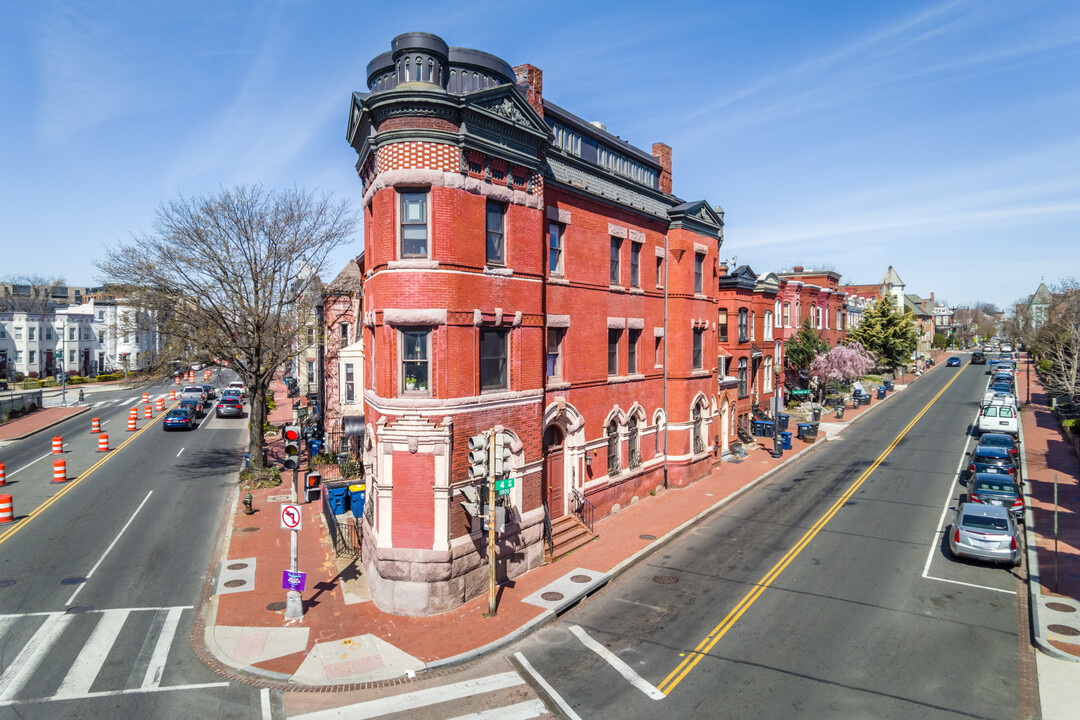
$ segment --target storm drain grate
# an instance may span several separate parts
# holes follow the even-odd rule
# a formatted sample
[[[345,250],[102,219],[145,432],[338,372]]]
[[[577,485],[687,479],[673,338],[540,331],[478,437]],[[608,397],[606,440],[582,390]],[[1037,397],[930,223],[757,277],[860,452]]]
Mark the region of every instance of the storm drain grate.
[[[656,540],[657,539],[655,535],[649,534],[642,534],[638,536],[640,539],[648,541]]]
[[[258,527],[250,526],[248,527],[244,527],[239,529],[239,532],[246,532],[244,533],[257,531],[261,528]]]
[[[1063,603],[1055,602],[1049,602],[1045,604],[1045,607],[1051,610],[1067,613],[1075,612],[1075,608],[1069,605]]]
[[[1080,635],[1080,630],[1068,626],[1057,624],[1052,624],[1047,626],[1047,629],[1051,632],[1066,636],[1075,636]]]
[[[570,580],[575,583],[583,584],[584,583],[588,583],[592,581],[592,577],[587,575],[578,574],[571,576]]]
[[[84,614],[93,611],[93,606],[72,606],[74,607],[69,607],[66,611],[67,614]]]
[[[232,588],[240,587],[247,584],[247,580],[230,580],[222,584],[225,586],[223,587]]]
[[[679,581],[678,577],[667,575],[654,576],[653,580],[655,583],[662,584],[673,584]]]
[[[60,581],[60,585],[75,585],[84,583],[87,579],[84,577],[69,577],[71,578],[66,578]]]
[[[546,601],[551,602],[562,600],[564,597],[563,593],[553,591],[549,591],[541,594],[541,598]]]
[[[17,581],[13,579],[5,579],[0,581],[0,588],[4,588],[9,587],[15,585]]]
[[[266,606],[266,609],[273,612],[279,612],[284,611],[286,607],[286,603],[283,601],[277,601],[271,603]]]
[[[249,564],[241,562],[233,563],[227,566],[227,570],[241,570],[247,568]]]

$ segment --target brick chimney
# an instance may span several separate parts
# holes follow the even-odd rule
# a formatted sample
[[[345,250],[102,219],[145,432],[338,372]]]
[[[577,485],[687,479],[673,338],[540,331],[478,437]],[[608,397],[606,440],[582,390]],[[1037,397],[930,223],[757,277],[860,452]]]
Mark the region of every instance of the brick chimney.
[[[652,147],[652,154],[658,161],[661,167],[661,172],[659,181],[660,189],[663,193],[672,194],[672,151],[670,147],[663,143],[654,143]]]
[[[530,64],[523,64],[514,67],[516,82],[520,85],[527,85],[526,99],[530,106],[542,117],[544,116],[542,100],[542,87],[543,83],[542,70]]]
[[[799,273],[804,271],[804,266],[794,266],[793,268],[793,272]]]

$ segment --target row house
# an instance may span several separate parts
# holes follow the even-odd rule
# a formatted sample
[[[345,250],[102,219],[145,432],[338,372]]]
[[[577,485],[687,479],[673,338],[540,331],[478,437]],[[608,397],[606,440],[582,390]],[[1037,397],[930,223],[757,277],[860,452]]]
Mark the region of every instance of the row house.
[[[8,380],[51,377],[65,371],[80,375],[90,374],[95,335],[89,315],[70,313],[65,309],[46,313],[0,312],[0,377]]]
[[[810,320],[811,325],[830,346],[834,347],[842,343],[847,334],[847,294],[840,286],[841,275],[835,271],[806,269],[802,266],[794,266],[792,270],[776,273],[783,284],[782,297],[785,313],[787,305],[791,307],[792,321],[789,325],[785,320],[785,339],[798,332],[805,316]]]
[[[430,33],[401,34],[368,65],[368,92],[353,94],[346,138],[357,153],[365,222],[362,306],[364,453],[368,498],[363,520],[365,570],[375,605],[389,612],[418,615],[447,611],[485,592],[489,560],[475,501],[478,485],[468,477],[468,437],[495,427],[510,435],[512,490],[498,501],[505,516],[495,561],[499,579],[511,578],[541,564],[561,528],[621,509],[661,488],[687,484],[709,473],[716,448],[717,266],[723,219],[706,201],[684,201],[672,194],[671,149],[659,142],[645,152],[543,98],[542,72],[529,64],[513,67],[488,53],[451,46]]]
[[[319,405],[322,410],[323,427],[328,444],[327,450],[332,453],[348,452],[354,455],[361,454],[365,428],[363,399],[365,356],[361,322],[362,311],[364,254],[349,261],[323,291],[320,327],[322,328],[322,381],[319,392]]]

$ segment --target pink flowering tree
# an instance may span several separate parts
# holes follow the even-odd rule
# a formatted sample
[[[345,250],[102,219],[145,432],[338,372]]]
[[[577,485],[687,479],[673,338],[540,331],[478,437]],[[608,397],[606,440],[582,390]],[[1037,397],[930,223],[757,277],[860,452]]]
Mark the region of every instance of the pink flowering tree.
[[[845,346],[837,346],[824,353],[819,353],[811,364],[809,370],[811,375],[815,375],[825,382],[850,382],[864,376],[874,367],[875,359],[858,341]]]

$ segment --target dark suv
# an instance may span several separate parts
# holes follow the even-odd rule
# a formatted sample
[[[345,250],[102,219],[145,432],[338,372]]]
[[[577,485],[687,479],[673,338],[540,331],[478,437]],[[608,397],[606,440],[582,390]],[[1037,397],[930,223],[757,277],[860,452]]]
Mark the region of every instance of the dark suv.
[[[987,362],[986,357],[984,353],[980,351],[976,351],[972,353],[971,360],[971,364],[986,364]]]
[[[978,445],[973,452],[968,467],[969,477],[973,477],[978,473],[992,473],[1007,474],[1019,481],[1017,463],[1008,450],[1002,447],[983,445]]]

